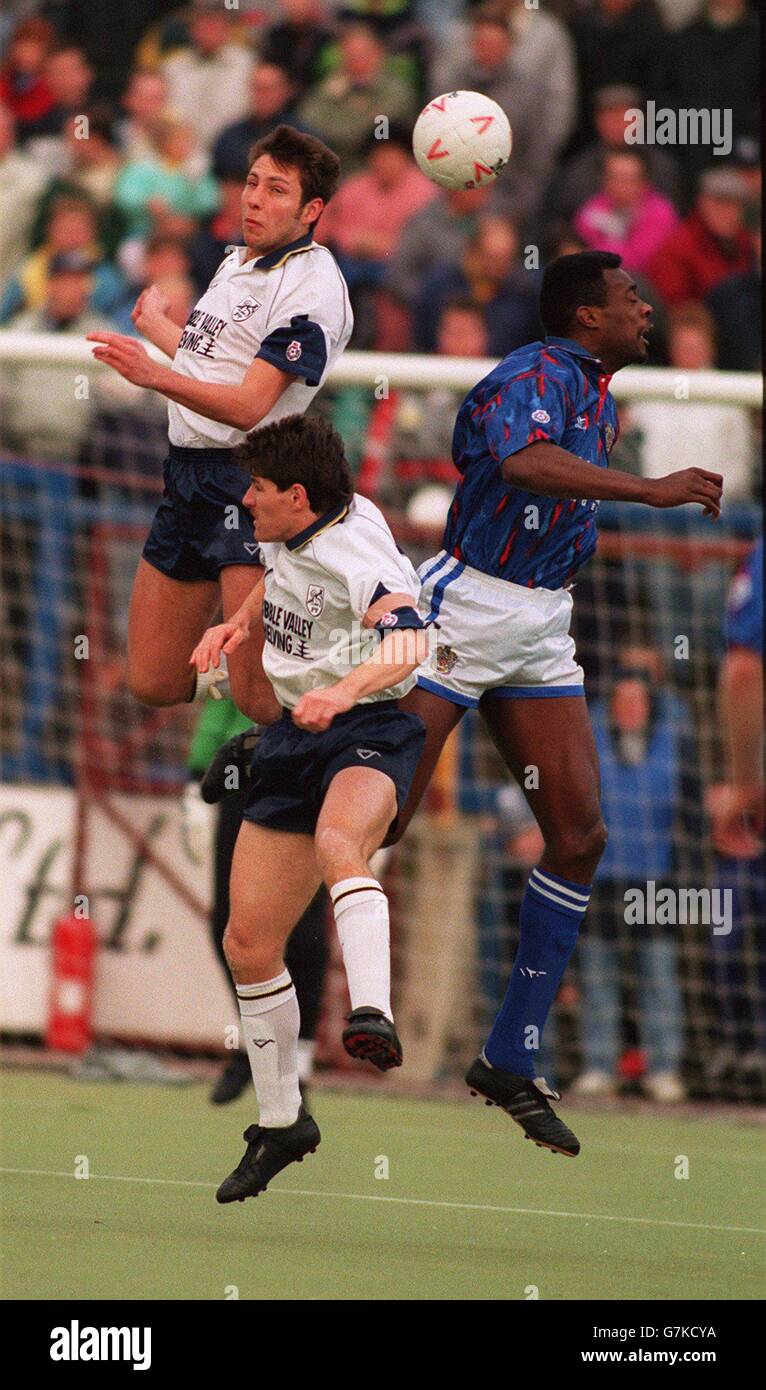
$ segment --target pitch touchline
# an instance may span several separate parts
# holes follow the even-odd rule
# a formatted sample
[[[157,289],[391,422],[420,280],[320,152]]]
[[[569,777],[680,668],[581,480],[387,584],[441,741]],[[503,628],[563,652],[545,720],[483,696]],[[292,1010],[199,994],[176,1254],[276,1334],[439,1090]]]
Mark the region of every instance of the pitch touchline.
[[[301,1196],[339,1199],[502,1214],[527,1215],[638,1224],[727,1233],[766,1235],[766,1230],[761,1228],[715,1225],[661,1219],[591,1213],[576,1213],[564,1211],[436,1200],[303,1189],[268,1189],[275,1196]],[[199,1180],[163,1179],[122,1175],[92,1174],[90,1178],[76,1181],[96,1180],[157,1185],[173,1185],[214,1189],[218,1184]],[[71,1172],[56,1170],[35,1170],[3,1167],[0,1173],[30,1176],[61,1177],[76,1180]]]

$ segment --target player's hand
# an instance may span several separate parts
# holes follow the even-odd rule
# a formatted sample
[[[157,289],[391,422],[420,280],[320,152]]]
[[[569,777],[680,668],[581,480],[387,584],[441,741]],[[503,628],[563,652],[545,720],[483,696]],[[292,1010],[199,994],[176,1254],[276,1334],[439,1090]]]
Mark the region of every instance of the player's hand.
[[[720,515],[723,480],[722,475],[698,468],[692,467],[650,481],[647,499],[652,506],[660,508],[670,508],[689,503],[699,503],[703,508],[703,513],[710,516],[716,521]]]
[[[764,820],[764,787],[760,784],[740,788],[726,783],[713,785],[707,791],[706,808],[711,821],[711,834],[714,846],[721,853],[737,857],[753,858],[760,854],[763,848]]]
[[[211,665],[217,670],[220,665],[221,653],[228,655],[250,638],[250,628],[246,622],[234,619],[214,626],[206,630],[191,656],[189,664],[195,666],[198,671],[203,674],[207,672]]]
[[[352,708],[355,701],[336,687],[330,687],[324,690],[311,691],[304,695],[292,711],[292,722],[298,727],[314,733],[324,732],[329,727],[336,715],[343,713]]]
[[[157,367],[141,343],[126,335],[110,332],[94,332],[86,335],[87,340],[99,345],[92,350],[94,358],[113,368],[122,377],[136,386],[152,388],[157,380]]]
[[[171,306],[171,302],[168,296],[156,285],[151,285],[141,292],[131,313],[131,319],[138,329],[143,332],[159,319],[166,317]]]

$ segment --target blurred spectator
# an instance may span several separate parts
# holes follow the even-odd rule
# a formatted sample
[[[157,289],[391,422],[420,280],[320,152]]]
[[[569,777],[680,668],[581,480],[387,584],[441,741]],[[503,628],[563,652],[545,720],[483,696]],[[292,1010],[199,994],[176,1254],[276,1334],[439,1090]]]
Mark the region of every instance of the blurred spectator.
[[[190,250],[183,239],[169,234],[157,233],[145,241],[138,239],[132,239],[124,243],[119,256],[119,264],[128,282],[122,300],[112,310],[111,317],[121,332],[136,336],[138,332],[130,316],[140,291],[151,285],[171,281],[175,284],[180,281],[187,281],[193,284]]]
[[[453,262],[459,259],[469,239],[476,231],[480,215],[489,210],[493,185],[471,190],[439,190],[437,198],[425,208],[407,220],[386,272],[385,287],[398,303],[414,311],[424,279],[436,262]]]
[[[55,31],[49,22],[39,16],[21,22],[13,32],[7,58],[0,69],[0,101],[14,114],[19,139],[23,142],[28,138],[47,129],[47,121],[56,103],[56,99],[45,74],[46,61],[55,41]]]
[[[282,0],[281,9],[284,16],[268,27],[259,45],[260,56],[264,63],[278,67],[288,74],[296,90],[303,92],[323,76],[323,61],[335,34],[327,21],[326,6],[322,0]]]
[[[57,365],[32,364],[6,370],[5,376],[9,391],[5,412],[4,436],[11,447],[30,454],[58,458],[75,456],[87,435],[93,404],[90,392],[84,400],[83,393],[73,390],[72,371]],[[13,321],[13,329],[20,332],[53,332],[83,338],[86,333],[112,326],[109,321],[91,310],[94,293],[92,277],[94,265],[84,250],[57,252],[51,261],[44,300],[40,307],[19,314]]]
[[[748,8],[747,0],[707,0],[703,13],[670,38],[667,62],[668,78],[667,94],[671,104],[678,108],[713,110],[731,113],[735,157],[752,153],[759,141],[761,84],[759,58],[760,23],[757,14]],[[713,161],[711,147],[699,143],[684,146],[683,171],[692,190],[702,169]]]
[[[143,237],[167,225],[168,214],[181,219],[181,225],[191,231],[194,220],[210,216],[218,205],[218,187],[212,175],[205,171],[206,160],[195,151],[191,128],[183,121],[167,114],[158,121],[153,155],[146,159],[128,163],[123,169],[117,181],[114,193],[115,203],[126,217],[130,235]]]
[[[241,202],[244,179],[230,176],[221,179],[219,183],[219,206],[212,219],[194,235],[189,244],[192,277],[200,295],[207,289],[229,246],[242,244],[242,211]]]
[[[592,102],[595,91],[611,84],[637,85],[643,93],[656,99],[664,90],[667,37],[663,20],[653,0],[595,0],[590,6],[575,14],[570,22],[577,55],[580,99],[580,116],[575,139],[578,148],[593,139],[594,131]]]
[[[298,111],[300,121],[326,141],[341,159],[344,176],[361,167],[363,146],[376,129],[376,119],[383,115],[391,122],[406,122],[416,115],[416,103],[410,90],[401,78],[390,72],[385,48],[369,27],[352,23],[342,30],[340,40],[341,64],[339,70],[326,78],[301,102]]]
[[[531,87],[546,94],[545,121],[549,130],[562,144],[571,135],[577,112],[577,77],[574,45],[566,26],[557,17],[541,7],[527,7],[523,0],[497,0],[493,8],[500,10],[509,24],[512,40],[512,56],[515,67],[524,74]],[[448,26],[446,14],[437,27],[440,49],[435,61],[431,87],[433,93],[451,90],[449,76],[455,61],[453,54],[468,52],[470,40],[469,18]]]
[[[125,292],[124,280],[119,271],[105,260],[98,240],[96,211],[85,198],[63,195],[53,200],[49,208],[47,225],[42,246],[26,256],[4,287],[0,301],[0,324],[5,324],[16,314],[25,311],[41,311],[46,301],[50,266],[54,258],[61,253],[77,252],[86,254],[91,267],[89,278],[91,293],[89,308],[95,313],[110,317],[114,309],[120,304]]]
[[[295,125],[295,111],[296,89],[293,81],[286,70],[270,62],[261,62],[255,66],[250,77],[250,113],[242,119],[226,127],[215,142],[212,155],[212,170],[217,179],[238,178],[242,184],[249,170],[249,152],[253,144],[282,122]]]
[[[759,208],[750,204],[746,209],[745,221],[752,243],[752,260],[749,270],[722,279],[707,296],[707,303],[715,318],[719,348],[717,366],[726,370],[759,371],[762,363],[762,297],[761,232]]]
[[[49,128],[54,132],[61,132],[69,116],[83,114],[89,105],[94,79],[94,74],[81,49],[73,45],[64,45],[53,51],[48,58],[45,68],[45,77],[55,99],[55,104],[48,118],[50,123]]]
[[[683,1011],[676,942],[667,927],[626,924],[626,891],[638,888],[645,893],[651,880],[658,892],[679,882],[674,847],[689,832],[680,821],[692,794],[698,805],[701,788],[688,784],[688,770],[698,765],[689,714],[683,702],[663,686],[660,659],[656,649],[634,647],[622,651],[610,698],[591,701],[590,710],[601,772],[601,805],[610,838],[597,870],[590,910],[582,926],[578,950],[582,994],[583,1068],[574,1090],[588,1096],[607,1094],[615,1087],[617,1063],[622,1050],[621,1007],[622,982],[627,974],[634,975],[637,1037],[648,1058],[644,1089],[658,1102],[677,1102],[685,1098],[679,1071],[683,1042]],[[626,972],[626,958],[633,956],[635,968]]]
[[[384,45],[389,55],[392,70],[405,81],[420,105],[427,95],[425,86],[430,47],[427,32],[416,13],[417,7],[416,0],[346,0],[340,5],[338,16],[341,21],[359,21],[371,28]]]
[[[727,502],[750,498],[753,491],[755,456],[755,441],[750,417],[744,406],[697,400],[691,387],[688,399],[659,401],[636,399],[631,402],[626,422],[641,431],[641,471],[643,476],[655,478],[683,468],[697,466],[721,473],[724,478],[724,496]],[[684,374],[715,367],[715,325],[711,313],[702,304],[692,303],[670,311],[668,331],[669,364]]]
[[[550,185],[547,203],[550,214],[565,221],[570,221],[576,209],[600,190],[605,156],[611,152],[637,148],[625,143],[626,112],[641,105],[641,93],[637,87],[611,85],[593,94],[594,117],[597,138],[569,160],[555,173]],[[676,159],[665,148],[642,146],[648,180],[655,190],[676,207],[681,205],[681,181]]]
[[[118,123],[117,129],[120,146],[127,160],[134,161],[151,156],[155,142],[158,122],[165,113],[168,105],[168,86],[163,72],[138,69],[131,74],[126,90],[121,99],[121,108],[127,113]]]
[[[248,108],[249,79],[253,63],[252,53],[232,38],[232,14],[215,0],[197,0],[189,24],[190,46],[173,53],[161,65],[168,84],[170,108],[188,122],[198,143],[208,150],[223,128],[244,116]]]
[[[363,170],[346,179],[323,215],[318,231],[318,239],[332,246],[351,291],[359,284],[379,284],[387,261],[395,247],[408,218],[431,204],[438,195],[437,188],[419,170],[412,160],[410,135],[407,128],[391,125],[386,139],[370,138],[367,145],[367,158]]]
[[[446,303],[457,297],[465,297],[482,310],[487,327],[489,356],[502,357],[516,348],[539,337],[540,328],[537,305],[539,278],[538,273],[524,269],[520,262],[518,230],[510,220],[493,216],[485,216],[469,242],[459,262],[436,265],[423,283],[415,322],[416,339],[422,351],[435,351],[437,325]]]
[[[68,117],[62,136],[55,141],[61,147],[58,157],[53,160],[56,173],[47,186],[40,204],[33,232],[34,244],[39,238],[40,228],[53,201],[64,195],[84,196],[96,209],[98,217],[98,239],[105,256],[112,258],[126,231],[126,221],[114,202],[115,183],[122,165],[122,157],[115,143],[114,125],[110,108],[102,103],[90,108],[81,115]]]
[[[668,307],[690,300],[703,299],[718,283],[729,275],[749,271],[752,253],[750,238],[743,225],[744,211],[748,198],[748,186],[734,169],[714,169],[706,172],[700,180],[699,195],[694,209],[653,259],[648,272]]]
[[[566,136],[566,128],[552,124],[547,83],[529,75],[516,57],[514,38],[502,5],[482,5],[469,21],[469,47],[467,53],[459,55],[445,71],[442,79],[445,90],[475,90],[486,94],[506,112],[513,130],[513,155],[499,182],[498,189],[515,218],[526,227],[533,222],[538,211],[559,150]]]
[[[589,248],[615,252],[622,256],[628,270],[646,272],[652,263],[659,248],[665,245],[681,221],[672,204],[648,182],[645,158],[641,150],[625,148],[604,154],[601,189],[581,206],[573,218],[574,229]]]
[[[4,283],[18,264],[27,249],[36,207],[44,181],[44,174],[35,161],[22,151],[15,148],[15,120],[10,110],[0,103],[0,203],[6,211],[0,222],[0,287]]]

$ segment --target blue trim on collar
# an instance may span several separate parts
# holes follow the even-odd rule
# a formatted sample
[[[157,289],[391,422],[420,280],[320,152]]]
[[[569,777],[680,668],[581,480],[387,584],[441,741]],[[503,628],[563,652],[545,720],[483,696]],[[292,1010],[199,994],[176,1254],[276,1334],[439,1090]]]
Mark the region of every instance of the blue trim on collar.
[[[312,244],[314,234],[310,231],[292,242],[277,248],[254,261],[254,268],[266,270],[276,267],[293,252],[307,248]]]
[[[546,336],[544,340],[545,344],[564,351],[598,365],[603,370],[603,365],[599,359],[595,357],[577,340],[552,336]]]
[[[342,521],[348,513],[350,506],[350,502],[342,502],[328,512],[318,518],[302,531],[285,542],[286,550],[295,551],[301,548],[322,531]]]

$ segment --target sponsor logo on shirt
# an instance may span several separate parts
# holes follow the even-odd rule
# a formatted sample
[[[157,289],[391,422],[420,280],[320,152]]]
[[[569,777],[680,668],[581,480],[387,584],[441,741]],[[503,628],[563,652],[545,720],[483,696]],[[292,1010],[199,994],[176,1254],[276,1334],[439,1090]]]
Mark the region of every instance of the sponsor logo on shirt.
[[[575,421],[574,428],[585,431],[588,427],[587,415],[579,415]]]
[[[250,318],[255,311],[261,307],[260,302],[248,295],[232,310],[232,317],[235,322],[242,322]]]
[[[437,645],[436,652],[436,668],[439,673],[444,674],[449,674],[457,663],[459,658],[457,653],[451,647],[444,645]]]
[[[307,610],[313,618],[318,618],[323,611],[325,599],[325,591],[323,587],[315,584],[309,584],[305,601]]]
[[[535,422],[544,424],[549,423],[551,418],[548,412],[542,409],[533,411],[531,417]]]
[[[298,340],[292,340],[288,345],[286,351],[286,357],[288,361],[295,362],[299,360],[302,354],[302,346]]]

